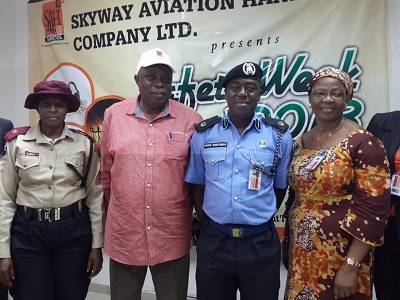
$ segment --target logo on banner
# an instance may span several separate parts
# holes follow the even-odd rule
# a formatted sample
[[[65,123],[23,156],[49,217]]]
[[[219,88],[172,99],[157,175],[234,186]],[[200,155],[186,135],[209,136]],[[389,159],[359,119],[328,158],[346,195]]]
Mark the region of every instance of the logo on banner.
[[[44,27],[45,38],[45,42],[49,42],[58,41],[64,40],[64,29],[62,9],[61,5],[66,0],[57,0],[43,4],[42,9],[42,20]]]

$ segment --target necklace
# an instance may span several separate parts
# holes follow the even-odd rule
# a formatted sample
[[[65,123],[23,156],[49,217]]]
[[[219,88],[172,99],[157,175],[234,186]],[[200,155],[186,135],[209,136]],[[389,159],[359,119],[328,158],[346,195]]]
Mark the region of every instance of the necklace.
[[[325,139],[324,141],[326,140],[340,128],[344,121],[344,118],[342,118],[342,120],[338,126],[331,132],[328,135]],[[321,148],[322,141],[321,143],[320,141],[320,137],[321,135],[318,129],[320,128],[317,128],[317,136],[318,146],[317,150],[320,150]]]

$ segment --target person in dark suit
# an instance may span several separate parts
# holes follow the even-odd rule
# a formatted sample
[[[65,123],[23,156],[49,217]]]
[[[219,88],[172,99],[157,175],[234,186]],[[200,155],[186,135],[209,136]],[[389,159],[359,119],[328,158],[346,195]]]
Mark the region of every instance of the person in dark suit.
[[[1,118],[0,119],[0,157],[4,155],[5,151],[5,145],[6,141],[5,141],[4,137],[7,132],[13,128],[13,123],[9,120]]]
[[[392,179],[391,211],[385,231],[384,240],[384,244],[376,249],[374,265],[375,271],[375,280],[374,284],[378,300],[387,300],[400,299],[400,188],[395,182],[400,180],[400,111],[394,111],[392,112],[375,114],[368,125],[367,130],[373,134],[383,142],[389,162]]]
[[[13,123],[9,120],[1,118],[0,119],[0,157],[2,157],[5,153],[5,146],[6,142],[4,137],[7,132],[13,128]],[[7,288],[0,284],[0,300],[7,300],[8,298],[8,288]]]

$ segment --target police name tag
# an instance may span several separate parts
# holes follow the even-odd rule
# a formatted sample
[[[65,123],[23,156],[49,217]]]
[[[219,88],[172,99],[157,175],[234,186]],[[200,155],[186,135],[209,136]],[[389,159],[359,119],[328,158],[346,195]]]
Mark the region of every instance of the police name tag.
[[[325,157],[325,154],[320,154],[316,156],[312,159],[312,160],[305,168],[305,169],[310,171],[315,170]]]
[[[248,189],[251,190],[260,190],[262,174],[262,172],[257,170],[251,169],[250,171],[249,178]]]
[[[393,195],[400,196],[400,172],[393,174],[391,182],[391,194]]]

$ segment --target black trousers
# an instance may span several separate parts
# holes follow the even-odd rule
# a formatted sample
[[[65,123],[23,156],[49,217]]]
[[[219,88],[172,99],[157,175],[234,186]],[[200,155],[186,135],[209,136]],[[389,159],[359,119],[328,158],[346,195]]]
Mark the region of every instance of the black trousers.
[[[395,217],[389,217],[389,219],[385,231],[385,241],[383,245],[375,249],[374,272],[374,283],[377,300],[389,300],[400,299],[400,240],[397,233],[396,222]]]
[[[0,300],[8,300],[8,288],[1,285],[0,286]]]
[[[90,282],[89,275],[86,271],[92,240],[91,225],[87,209],[82,212],[77,211],[70,217],[58,221],[48,222],[41,222],[32,220],[30,215],[17,212],[14,218],[11,229],[11,252],[15,273],[15,279],[9,293],[17,300],[85,300]]]
[[[242,300],[277,300],[279,295],[280,279],[280,268],[281,248],[278,235],[274,226],[269,230],[259,235],[242,238],[229,237],[215,229],[209,224],[200,235],[197,246],[197,267],[196,271],[197,295],[197,300],[236,300],[236,294],[239,289]]]

